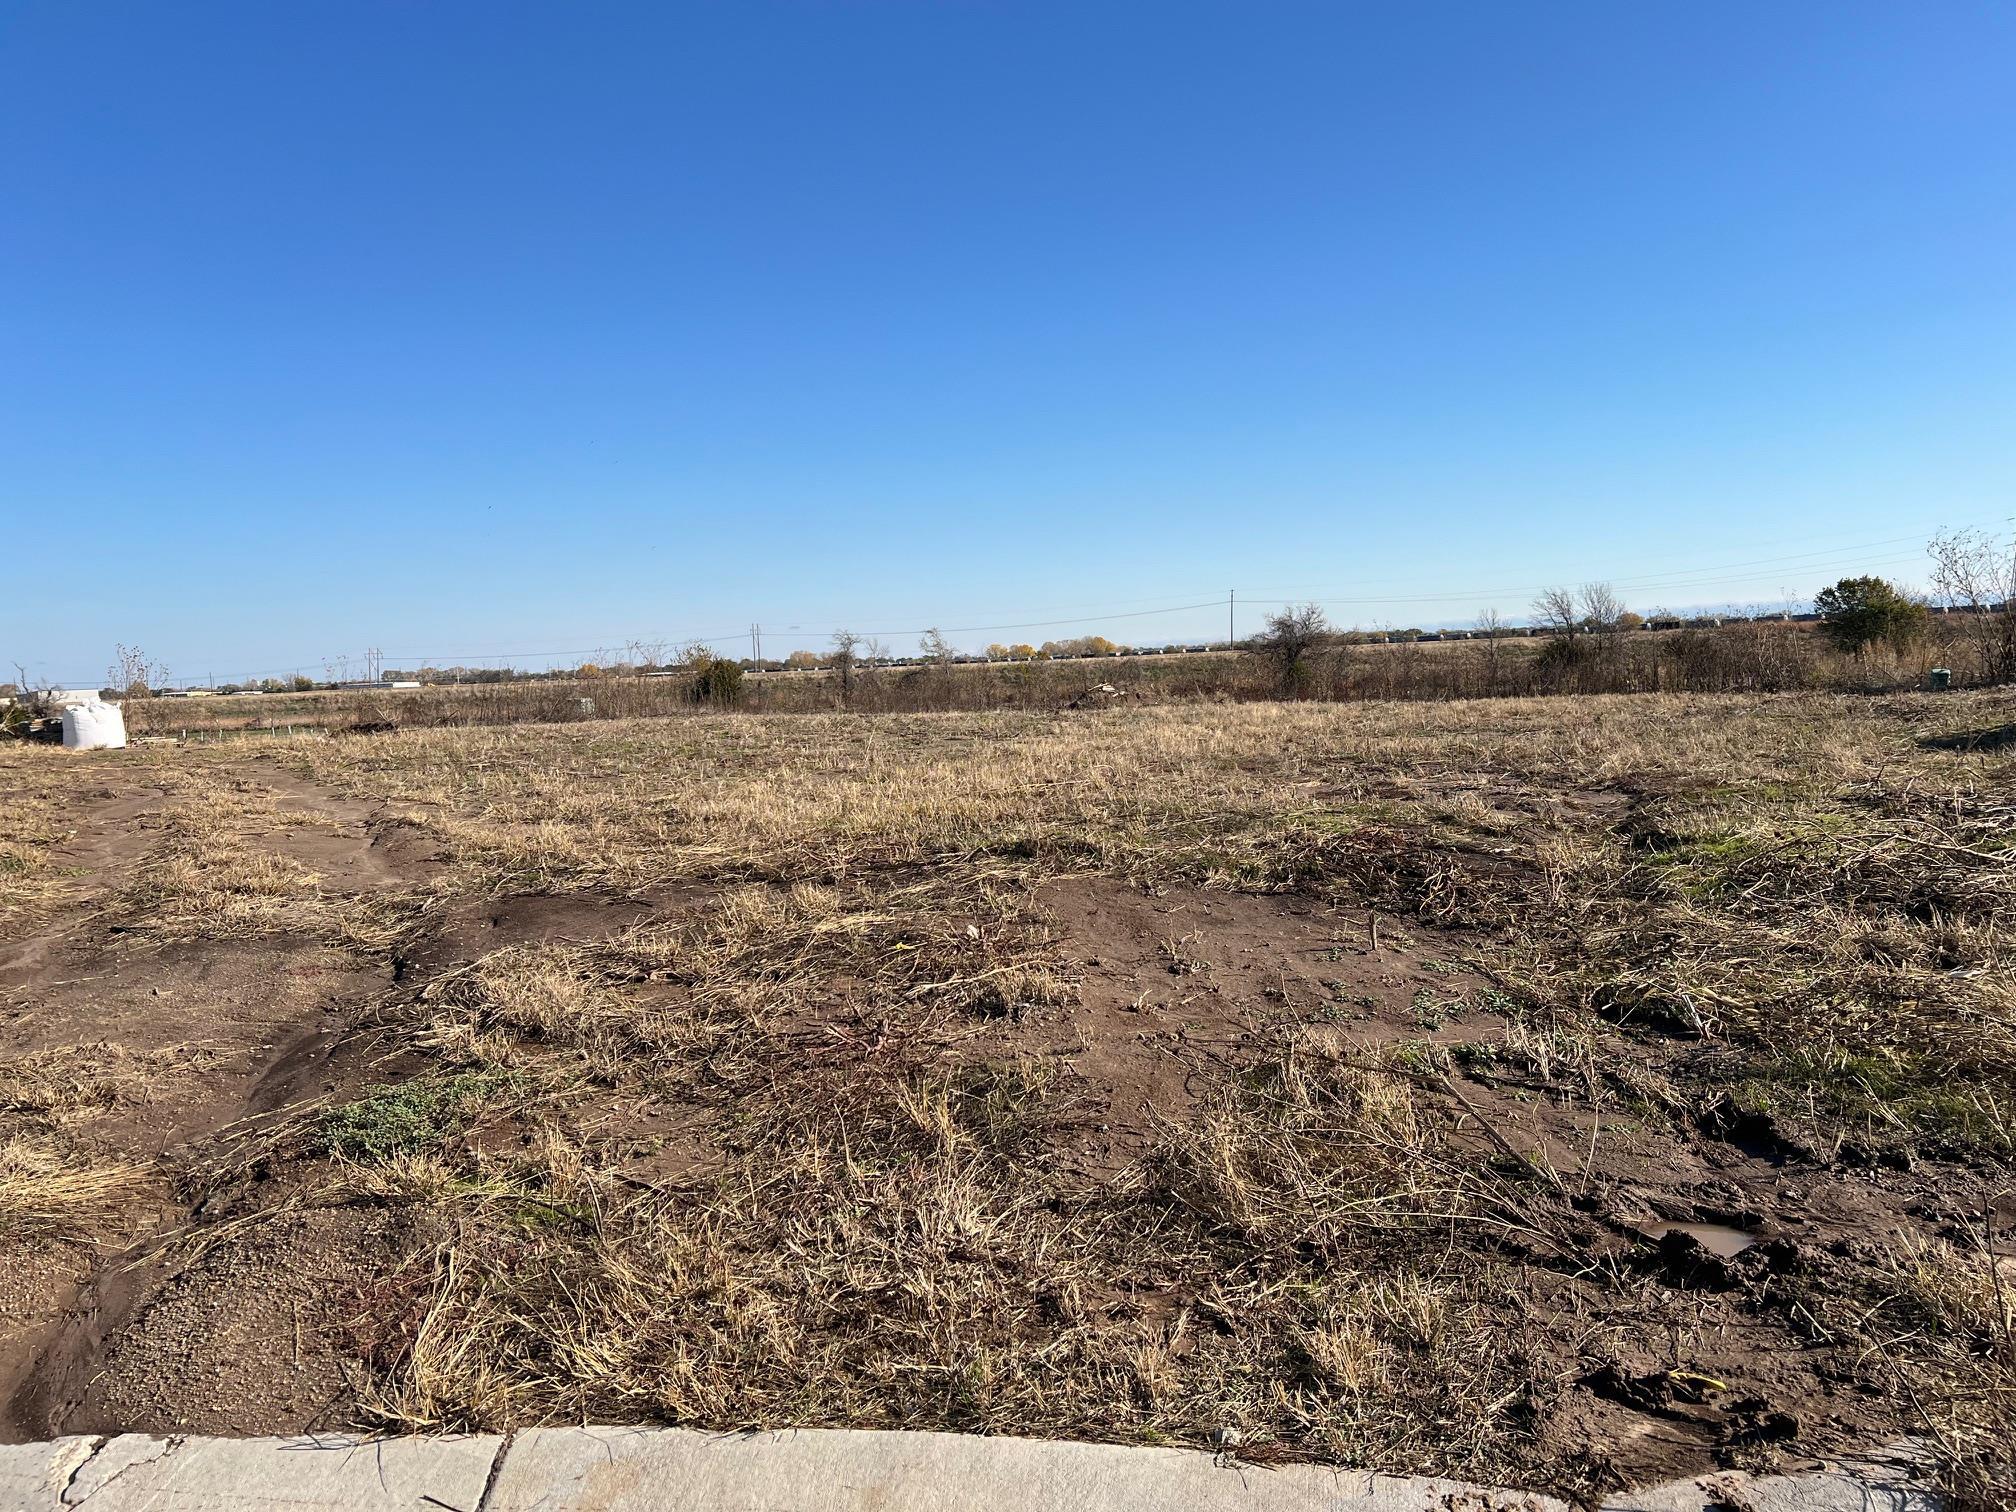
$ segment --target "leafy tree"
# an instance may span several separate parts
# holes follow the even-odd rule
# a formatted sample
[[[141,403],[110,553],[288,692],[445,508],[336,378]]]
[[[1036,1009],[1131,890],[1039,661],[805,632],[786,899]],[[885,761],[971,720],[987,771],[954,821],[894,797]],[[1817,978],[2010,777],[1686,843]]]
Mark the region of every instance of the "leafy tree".
[[[1921,633],[1928,619],[1925,606],[1878,576],[1844,578],[1815,596],[1815,610],[1820,614],[1824,632],[1841,648],[1855,653],[1882,641],[1901,648]]]
[[[1062,640],[1047,641],[1041,649],[1043,653],[1055,657],[1091,656],[1099,657],[1116,655],[1125,648],[1103,636],[1093,635]]]
[[[690,686],[693,700],[720,708],[733,707],[740,700],[743,689],[744,670],[737,662],[709,655],[705,661],[697,665],[689,661],[687,665],[695,670]]]

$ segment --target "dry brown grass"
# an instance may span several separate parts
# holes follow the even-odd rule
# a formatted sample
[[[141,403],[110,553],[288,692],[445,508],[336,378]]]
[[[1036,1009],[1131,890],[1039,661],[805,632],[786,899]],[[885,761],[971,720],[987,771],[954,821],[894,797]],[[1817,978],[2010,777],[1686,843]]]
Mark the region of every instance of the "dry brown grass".
[[[1085,716],[744,717],[405,733],[271,749],[328,789],[385,801],[451,856],[436,894],[364,905],[244,851],[250,795],[230,789],[231,753],[201,754],[165,845],[121,906],[166,939],[296,931],[379,951],[424,932],[444,896],[621,891],[654,904],[652,921],[599,942],[508,947],[407,984],[374,1026],[389,1050],[427,1068],[400,1098],[304,1110],[257,1140],[258,1161],[311,1168],[285,1199],[395,1207],[427,1241],[358,1296],[349,1338],[371,1417],[428,1428],[579,1418],[931,1427],[1211,1444],[1231,1429],[1250,1457],[1301,1456],[1600,1490],[1610,1472],[1540,1432],[1595,1361],[1642,1346],[1684,1372],[1713,1330],[1695,1297],[1655,1283],[1590,1213],[1604,1127],[1633,1122],[1678,1145],[1741,1127],[1818,1170],[1942,1160],[1967,1179],[2008,1169],[2016,1078],[2010,753],[1938,750],[1922,737],[2009,721],[2006,696],[1938,699],[1636,697],[1437,705],[1146,707]],[[1256,1036],[1118,1171],[1075,1161],[1085,1113],[1070,1056],[1029,1054],[1013,1027],[1073,1001],[1076,969],[1043,905],[1045,884],[1090,873],[1133,885],[1294,893],[1461,930],[1499,1021],[1449,1050],[1320,1043],[1289,1021]],[[1935,1249],[1904,1278],[1849,1255],[1769,1280],[1758,1315],[1789,1339],[1813,1319],[1829,1348],[1903,1307],[1920,1321],[1882,1336],[1920,1377],[1830,1356],[1829,1369],[1907,1408],[1911,1380],[1941,1379],[1954,1485],[1978,1469],[2008,1393],[1955,1370],[1993,1356],[1994,1314],[1911,1298],[1947,1269]],[[1506,1104],[1597,1116],[1587,1158],[1544,1162],[1510,1147],[1452,1087],[1465,1070]],[[1196,942],[1170,930],[1171,978],[1208,979]],[[269,1199],[250,1189],[229,1221],[253,1221]]]
[[[148,1102],[159,1079],[205,1063],[203,1053],[184,1049],[133,1053],[114,1045],[84,1043],[0,1060],[0,1233],[11,1237],[88,1236],[122,1203],[159,1181],[154,1171],[144,1164],[106,1153],[93,1140],[93,1125],[105,1116]]]
[[[70,1150],[23,1138],[0,1140],[0,1232],[9,1236],[87,1233],[106,1208],[133,1194],[149,1180],[150,1172],[130,1162],[93,1160]]]
[[[4,798],[4,819],[0,819],[0,928],[15,932],[24,931],[74,893],[64,854],[65,844],[74,831],[74,816],[94,778],[102,783],[103,774],[84,763],[66,760],[59,750],[0,739],[0,798]]]
[[[882,721],[714,719],[581,730],[421,733],[322,746],[300,758],[321,779],[405,801],[495,889],[643,888],[690,881],[828,882],[913,868],[1024,880],[1078,869],[1235,887],[1367,890],[1434,917],[1505,927],[1502,968],[1528,996],[1571,1015],[1674,1022],[1752,1043],[1786,1064],[1869,1083],[1868,1117],[1881,1118],[1900,1079],[1931,1097],[1951,1072],[1969,1085],[1942,1113],[1972,1137],[2004,1138],[2005,1105],[1991,1088],[1967,1102],[1978,1076],[2016,1068],[2016,1002],[2006,921],[2016,893],[2006,755],[1961,756],[1916,745],[1921,717],[1997,720],[1993,700],[1716,699],[1699,697],[1352,708],[1275,705],[1139,710],[1093,717],[922,717]]]
[[[342,827],[324,815],[284,810],[273,790],[241,776],[209,754],[178,766],[174,800],[158,811],[154,841],[140,866],[99,909],[105,920],[139,941],[156,945],[181,941],[243,939],[280,935],[326,941],[355,951],[384,953],[396,942],[417,900],[410,897],[360,894],[332,886],[317,868],[266,846],[262,837],[275,830],[334,830]]]

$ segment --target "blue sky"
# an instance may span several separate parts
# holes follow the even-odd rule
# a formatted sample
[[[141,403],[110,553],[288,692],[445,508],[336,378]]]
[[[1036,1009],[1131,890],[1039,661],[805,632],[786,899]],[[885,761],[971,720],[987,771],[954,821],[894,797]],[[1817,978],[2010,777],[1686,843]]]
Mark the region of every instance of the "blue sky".
[[[954,635],[964,645],[1095,630],[1129,641],[1221,634],[1221,609],[1112,621],[1094,616],[1223,599],[1319,598],[1347,624],[1463,622],[1490,605],[1518,618],[1538,585],[1608,577],[1636,608],[1798,595],[1851,569],[1921,577],[1924,534],[2016,514],[2016,11],[1987,3],[1630,4],[854,3],[99,3],[0,3],[0,514],[14,571],[0,606],[0,656],[54,680],[94,678],[123,639],[189,677],[234,676],[383,647],[389,659],[517,657],[764,626],[772,654],[831,632],[1070,622]]]

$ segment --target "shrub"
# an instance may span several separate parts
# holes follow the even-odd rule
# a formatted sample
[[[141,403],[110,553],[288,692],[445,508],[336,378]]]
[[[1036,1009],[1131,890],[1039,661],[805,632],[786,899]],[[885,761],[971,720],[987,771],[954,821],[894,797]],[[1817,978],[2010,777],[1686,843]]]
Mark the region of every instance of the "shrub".
[[[744,673],[739,663],[715,657],[704,663],[697,671],[692,686],[694,701],[720,708],[734,707],[740,701],[743,691]]]
[[[1322,609],[1313,603],[1299,606],[1291,605],[1268,617],[1265,630],[1250,643],[1249,651],[1268,667],[1280,696],[1291,698],[1304,696],[1309,690],[1315,672],[1314,661],[1318,653],[1332,644],[1335,638]]]
[[[1926,607],[1880,577],[1867,576],[1843,579],[1818,594],[1814,602],[1826,634],[1842,649],[1853,653],[1883,642],[1901,650],[1921,634],[1928,619]]]

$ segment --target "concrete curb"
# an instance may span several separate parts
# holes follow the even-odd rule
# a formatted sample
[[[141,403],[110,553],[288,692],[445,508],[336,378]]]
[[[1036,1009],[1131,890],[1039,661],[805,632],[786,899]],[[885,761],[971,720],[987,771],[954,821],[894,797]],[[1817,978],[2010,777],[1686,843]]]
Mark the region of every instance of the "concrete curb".
[[[1193,1451],[927,1433],[814,1430],[738,1435],[647,1428],[555,1428],[516,1435],[367,1440],[343,1435],[248,1439],[73,1436],[39,1444],[0,1446],[0,1509],[41,1512],[88,1506],[95,1512],[241,1512],[274,1508],[385,1512],[806,1512],[998,1512],[1540,1512],[1572,1512],[1554,1497],[1438,1480],[1298,1465],[1264,1469]],[[1760,1478],[1728,1473],[1620,1495],[1604,1505],[1609,1512],[1933,1512],[1938,1499],[1913,1478],[1902,1448],[1804,1474]]]

